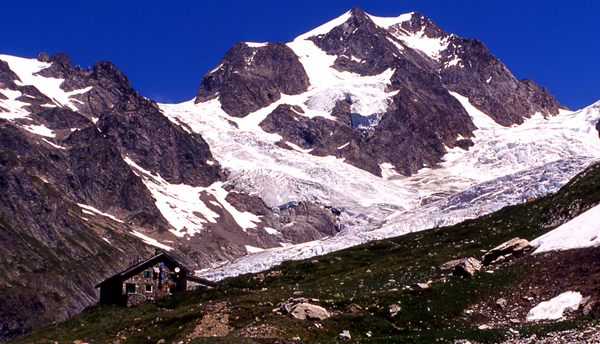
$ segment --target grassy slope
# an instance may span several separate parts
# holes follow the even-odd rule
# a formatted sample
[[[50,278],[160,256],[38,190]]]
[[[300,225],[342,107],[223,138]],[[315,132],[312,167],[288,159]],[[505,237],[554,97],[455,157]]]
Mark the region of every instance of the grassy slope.
[[[465,338],[486,342],[494,342],[505,338],[507,327],[479,331],[477,325],[491,321],[485,312],[465,313],[467,308],[494,309],[497,298],[513,296],[523,292],[523,288],[533,288],[529,279],[541,270],[526,257],[493,268],[493,273],[479,272],[472,278],[459,278],[439,269],[439,265],[451,259],[472,256],[480,259],[484,252],[514,237],[532,239],[550,230],[549,224],[556,225],[600,203],[600,165],[595,164],[576,177],[556,194],[522,205],[507,207],[495,213],[456,225],[373,242],[304,261],[287,262],[261,274],[250,274],[224,280],[218,289],[184,293],[149,304],[143,304],[130,308],[107,306],[93,306],[63,323],[51,326],[13,342],[69,342],[73,341],[137,343],[154,342],[164,338],[167,343],[183,340],[206,314],[210,313],[216,303],[223,303],[227,306],[219,314],[227,316],[233,329],[228,335],[218,338],[195,338],[192,343],[272,343],[274,339],[241,338],[238,331],[285,339],[300,337],[304,342],[332,342],[342,330],[350,330],[353,340],[364,342],[442,342],[455,338]],[[321,327],[310,321],[297,320],[271,312],[277,304],[293,296],[319,299],[317,303],[328,309],[334,316],[319,323]],[[574,320],[547,325],[516,325],[522,333],[541,333],[550,329],[574,327],[590,319],[580,317]],[[419,292],[407,290],[406,285],[433,280],[430,290]],[[399,303],[403,310],[394,317],[390,316],[389,305]],[[373,334],[370,339],[366,334],[369,330]],[[577,276],[585,282],[586,276]]]

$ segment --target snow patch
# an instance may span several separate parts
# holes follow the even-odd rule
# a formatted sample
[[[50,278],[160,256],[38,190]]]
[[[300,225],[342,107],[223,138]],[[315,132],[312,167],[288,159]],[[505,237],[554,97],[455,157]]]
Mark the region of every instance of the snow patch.
[[[281,233],[276,229],[269,227],[264,227],[264,229],[267,233],[273,235],[277,235]]]
[[[551,251],[555,251],[575,249],[600,246],[600,205],[597,205],[566,223],[547,233],[533,240],[530,245],[537,247],[533,254],[536,254]]]
[[[54,138],[56,136],[55,135],[52,130],[43,125],[23,125],[22,128],[34,134],[42,136]]]
[[[411,20],[413,15],[416,12],[411,12],[409,13],[401,14],[400,16],[396,17],[379,17],[371,15],[368,15],[371,20],[377,25],[383,28],[388,28],[392,26],[399,25],[400,25],[404,22],[409,21]]]
[[[348,11],[342,15],[304,34],[297,38],[304,40],[314,36],[317,36],[322,34],[326,34],[336,27],[344,23],[351,18],[351,13]]]
[[[173,250],[173,248],[169,246],[163,244],[154,239],[134,230],[131,233],[135,236],[139,238],[147,244],[153,246],[169,251]]]
[[[260,221],[260,217],[249,212],[240,212],[225,200],[228,193],[223,187],[223,182],[216,182],[207,187],[195,187],[184,184],[172,184],[166,181],[159,175],[155,175],[139,166],[127,156],[124,160],[136,171],[152,194],[156,202],[157,208],[173,228],[169,231],[179,237],[192,236],[201,231],[207,223],[216,223],[220,215],[211,209],[203,200],[213,197],[217,200],[207,200],[212,207],[218,207],[230,213],[236,222],[244,229],[255,228]]]
[[[120,223],[124,223],[125,222],[117,218],[112,215],[102,212],[99,210],[95,208],[85,204],[78,203],[77,205],[81,208],[83,213],[90,215],[98,215],[102,216],[107,217],[115,221]]]
[[[526,321],[547,320],[557,320],[562,318],[565,310],[569,309],[576,310],[581,302],[582,296],[579,292],[567,291],[552,299],[541,303],[529,311],[526,317]]]
[[[339,150],[340,150],[346,147],[351,143],[349,142],[348,142],[336,148]]]
[[[265,250],[265,249],[257,247],[256,247],[249,245],[245,245],[246,251],[250,254],[261,252]]]
[[[268,45],[268,43],[264,43],[250,42],[246,42],[244,43],[250,47],[255,48],[257,48],[264,47]]]

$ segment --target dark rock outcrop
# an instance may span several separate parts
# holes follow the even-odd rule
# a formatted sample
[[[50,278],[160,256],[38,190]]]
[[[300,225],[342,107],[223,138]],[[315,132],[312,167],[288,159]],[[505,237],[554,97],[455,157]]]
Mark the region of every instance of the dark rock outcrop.
[[[0,60],[0,89],[7,89],[16,90],[16,86],[15,81],[20,81],[19,77],[11,70],[7,62]]]
[[[105,60],[101,62],[95,61],[93,68],[84,70],[78,66],[72,68],[70,57],[64,53],[57,53],[51,56],[41,52],[37,59],[43,62],[51,63],[50,67],[41,70],[37,74],[46,77],[60,78],[64,80],[60,87],[66,92],[83,89],[91,87],[90,91],[72,96],[74,98],[80,100],[82,104],[77,104],[78,112],[90,119],[100,117],[101,114],[110,109],[115,105],[126,92],[134,92],[128,79],[122,72],[111,63]]]
[[[168,224],[159,211],[152,196],[140,178],[132,171],[130,167],[122,158],[118,149],[103,135],[93,125],[76,131],[67,138],[64,142],[72,170],[76,177],[79,185],[85,194],[85,202],[98,210],[114,215],[130,224],[145,228],[158,229],[159,225],[167,228]]]
[[[167,119],[155,103],[135,93],[127,93],[108,111],[102,114],[97,124],[98,128],[119,150],[122,156],[127,156],[144,169],[157,173],[168,182],[176,184],[183,183],[194,186],[208,186],[216,181],[224,179],[220,166],[213,158],[208,146],[201,135],[189,132]]]
[[[531,79],[518,80],[514,77],[502,62],[493,56],[481,42],[475,39],[461,38],[450,36],[448,48],[442,52],[441,63],[445,65],[454,60],[459,60],[454,64],[440,69],[439,73],[440,79],[447,89],[458,93],[468,98],[471,104],[488,115],[498,123],[505,126],[523,123],[523,118],[528,118],[537,112],[541,112],[545,116],[558,114],[558,110],[563,108],[545,88],[535,84]]]
[[[287,94],[298,94],[306,91],[309,85],[309,81],[305,71],[297,56],[291,49],[281,42],[272,43],[258,47],[251,47],[245,43],[239,41],[225,55],[216,69],[207,73],[202,79],[195,101],[196,103],[208,100],[218,96],[223,110],[230,115],[236,117],[244,117],[250,113],[268,105],[279,99],[282,93]]]

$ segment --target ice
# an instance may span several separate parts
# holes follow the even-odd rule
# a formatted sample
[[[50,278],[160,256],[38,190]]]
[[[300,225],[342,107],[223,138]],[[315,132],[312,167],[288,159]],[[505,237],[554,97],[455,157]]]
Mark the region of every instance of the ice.
[[[566,223],[548,233],[533,240],[530,244],[538,248],[533,252],[536,254],[551,251],[565,250],[600,246],[600,205],[597,205]]]
[[[547,320],[557,320],[562,318],[565,310],[569,309],[576,310],[581,302],[582,296],[579,292],[567,291],[552,299],[541,303],[529,311],[526,317],[526,321]]]
[[[500,209],[508,205],[523,203],[529,198],[539,197],[558,190],[559,186],[563,185],[572,177],[591,163],[594,159],[584,158],[570,158],[508,176],[504,176],[473,187],[436,202],[404,212],[395,213],[387,218],[385,222],[378,225],[374,223],[361,226],[349,226],[343,231],[333,237],[293,246],[273,249],[254,254],[250,257],[242,257],[231,263],[222,267],[202,272],[203,277],[216,280],[245,273],[262,271],[287,260],[305,259],[318,255],[326,254],[373,240],[382,239],[427,229],[456,224],[466,219],[478,217]],[[542,179],[548,179],[548,185],[538,185]],[[347,216],[353,220],[357,220],[343,212],[341,216]]]

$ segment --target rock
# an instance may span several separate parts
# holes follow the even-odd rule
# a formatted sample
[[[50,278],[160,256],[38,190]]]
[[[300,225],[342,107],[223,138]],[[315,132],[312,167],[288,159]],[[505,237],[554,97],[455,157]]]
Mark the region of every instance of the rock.
[[[280,312],[283,314],[291,314],[295,318],[299,319],[318,320],[322,320],[328,318],[329,314],[326,309],[320,306],[308,303],[309,300],[306,298],[289,298],[289,299],[279,304],[278,307],[273,310],[273,312]]]
[[[496,303],[497,307],[501,309],[502,309],[507,306],[508,301],[506,299],[502,298],[501,298],[496,301]]]
[[[350,313],[353,314],[358,312],[363,309],[360,305],[353,303],[346,307],[346,313]]]
[[[480,261],[472,257],[468,257],[470,258],[463,259],[454,267],[453,272],[454,275],[465,277],[470,277],[474,275],[478,271],[483,267]]]
[[[330,316],[326,309],[320,306],[307,303],[300,303],[292,308],[291,313],[292,317],[303,320],[324,320]]]
[[[222,109],[231,116],[238,117],[243,117],[280,99],[282,94],[299,94],[307,90],[310,83],[305,70],[294,51],[282,42],[270,43],[260,47],[252,47],[243,42],[238,42],[227,52],[221,61],[219,67],[205,74],[202,79],[195,101],[197,103],[219,97]]]
[[[478,329],[481,330],[486,330],[490,328],[491,327],[485,324],[482,325],[478,326]]]
[[[587,297],[582,299],[579,308],[583,314],[583,315],[587,315],[591,313],[592,313],[595,319],[599,319],[600,317],[600,303],[597,299],[592,299],[590,295]]]
[[[277,229],[277,240],[267,242],[273,247],[280,245],[278,241],[289,242],[294,244],[321,239],[322,237],[337,235],[336,222],[337,216],[329,209],[319,204],[308,202],[296,202],[278,207],[268,208],[262,200],[257,196],[235,191],[230,191],[226,196],[225,200],[241,212],[249,212],[261,217],[261,222],[266,227]],[[314,260],[309,263],[313,266],[318,264],[318,260]],[[291,223],[295,224],[292,226],[288,225]]]
[[[439,268],[442,270],[450,270],[455,268],[463,259],[454,259],[440,265]]]
[[[434,282],[432,281],[431,280],[426,283],[415,283],[410,286],[410,289],[413,291],[421,291],[429,289],[430,285]]]
[[[339,334],[339,339],[346,340],[352,339],[349,331],[347,330],[343,330],[342,333]]]
[[[397,304],[393,304],[389,306],[389,311],[391,316],[393,317],[397,315],[401,310],[401,306]]]
[[[488,252],[484,255],[482,261],[484,265],[487,265],[504,260],[513,255],[522,253],[522,252],[531,248],[530,244],[528,240],[516,237],[494,248]]]
[[[185,184],[193,186],[208,186],[217,181],[221,181],[225,179],[220,166],[214,159],[208,145],[199,134],[188,132],[182,127],[173,123],[162,112],[156,103],[147,99],[136,93],[132,93],[124,96],[108,111],[102,114],[97,123],[98,128],[117,148],[122,156],[126,156],[138,165],[147,170],[156,173],[170,183],[175,184]]]

